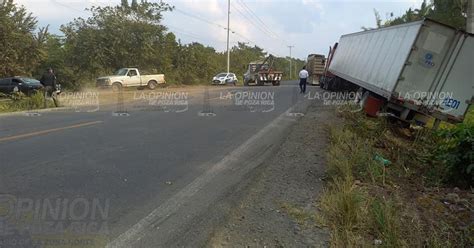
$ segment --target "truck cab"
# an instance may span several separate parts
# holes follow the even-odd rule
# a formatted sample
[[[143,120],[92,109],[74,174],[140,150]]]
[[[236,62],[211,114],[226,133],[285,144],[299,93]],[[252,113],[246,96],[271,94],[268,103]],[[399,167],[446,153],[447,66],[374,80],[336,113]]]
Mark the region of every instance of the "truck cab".
[[[275,86],[281,85],[280,84],[283,74],[281,71],[277,71],[272,68],[273,60],[273,56],[271,55],[263,61],[257,61],[249,63],[247,70],[243,77],[245,86],[253,85],[257,85],[262,86],[266,83],[270,83]],[[267,62],[271,61],[271,63]]]
[[[122,68],[116,72],[116,75],[125,76],[125,77],[123,80],[124,84],[128,86],[142,86],[142,81],[138,69],[134,68]]]

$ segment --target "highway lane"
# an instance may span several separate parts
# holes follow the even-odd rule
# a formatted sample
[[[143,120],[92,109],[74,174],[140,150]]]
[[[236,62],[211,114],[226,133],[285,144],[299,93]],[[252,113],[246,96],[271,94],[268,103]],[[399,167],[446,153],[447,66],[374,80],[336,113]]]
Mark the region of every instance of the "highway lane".
[[[99,111],[90,113],[79,113],[68,111],[48,112],[35,117],[27,116],[0,117],[0,193],[20,198],[31,199],[98,199],[102,202],[108,201],[108,213],[105,219],[108,229],[101,237],[107,243],[130,230],[134,225],[181,191],[212,168],[265,127],[280,117],[295,104],[302,110],[306,100],[294,90],[295,81],[280,87],[259,87],[249,88],[213,87],[206,90],[189,93],[187,100],[187,110],[183,112],[175,111],[183,106],[168,112],[154,108],[143,110],[150,102],[138,100],[131,103],[104,105]],[[274,94],[274,106],[266,104],[251,108],[238,106],[229,97],[248,90],[262,92],[268,95]],[[128,116],[117,116],[112,113],[118,110],[127,110]],[[220,182],[217,187],[226,188],[226,182]],[[210,111],[212,115],[199,115]],[[274,142],[269,137],[268,142]]]

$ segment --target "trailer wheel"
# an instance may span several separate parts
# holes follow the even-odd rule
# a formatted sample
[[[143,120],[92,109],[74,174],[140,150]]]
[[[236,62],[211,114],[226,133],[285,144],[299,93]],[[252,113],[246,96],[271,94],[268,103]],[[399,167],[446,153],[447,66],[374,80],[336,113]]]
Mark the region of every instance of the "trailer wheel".
[[[325,90],[329,90],[329,86],[330,80],[326,80],[322,86],[323,89]]]

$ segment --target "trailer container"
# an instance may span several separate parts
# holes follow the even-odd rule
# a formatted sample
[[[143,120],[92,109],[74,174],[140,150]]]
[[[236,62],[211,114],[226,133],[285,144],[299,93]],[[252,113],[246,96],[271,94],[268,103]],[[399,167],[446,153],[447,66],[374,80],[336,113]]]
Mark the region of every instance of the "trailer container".
[[[307,59],[306,68],[306,69],[309,73],[308,84],[315,85],[319,85],[320,77],[323,75],[325,66],[325,57],[324,55],[316,54],[310,54]]]
[[[432,116],[439,120],[443,120],[451,122],[462,122],[473,100],[474,90],[474,39],[473,35],[428,19],[420,21],[355,33],[342,36],[332,57],[328,68],[330,72],[340,79],[348,81],[385,100],[386,106],[400,118],[404,120],[410,120],[419,113]]]

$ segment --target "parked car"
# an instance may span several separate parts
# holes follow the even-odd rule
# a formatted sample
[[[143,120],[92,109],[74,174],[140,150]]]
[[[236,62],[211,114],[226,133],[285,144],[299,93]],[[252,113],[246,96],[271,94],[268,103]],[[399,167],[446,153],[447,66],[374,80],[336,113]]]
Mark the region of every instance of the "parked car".
[[[162,85],[166,83],[164,74],[148,75],[141,75],[137,68],[120,68],[114,75],[110,76],[102,77],[98,78],[96,82],[96,86],[100,88],[107,87],[111,87],[115,92],[123,87],[147,87],[152,90],[156,88],[158,85]]]
[[[4,93],[5,94],[11,94],[17,92],[21,92],[28,96],[34,93],[35,92],[40,91],[43,87],[43,85],[37,80],[32,78],[22,77],[12,77],[8,78],[0,79],[0,92]]]
[[[220,85],[231,84],[236,85],[238,81],[238,80],[235,74],[233,73],[219,73],[219,74],[214,77],[213,76],[212,84],[215,85]]]

